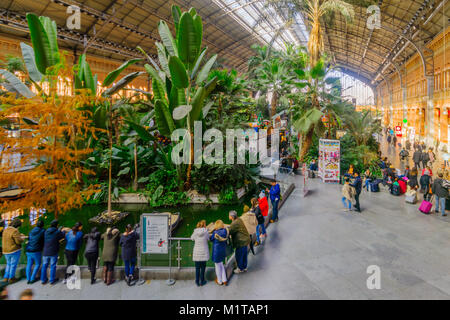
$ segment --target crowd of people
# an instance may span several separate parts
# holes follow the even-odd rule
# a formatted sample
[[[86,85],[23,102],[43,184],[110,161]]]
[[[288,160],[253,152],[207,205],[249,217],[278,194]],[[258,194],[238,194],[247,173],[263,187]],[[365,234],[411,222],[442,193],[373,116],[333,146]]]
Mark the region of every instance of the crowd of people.
[[[401,147],[399,155],[401,161],[405,161],[404,171],[396,168],[390,163],[387,157],[381,157],[381,152],[379,152],[379,167],[382,173],[382,177],[377,177],[368,168],[361,179],[352,164],[344,177],[344,184],[342,188],[342,202],[346,211],[352,210],[352,203],[355,202],[354,210],[359,212],[359,196],[362,189],[369,191],[375,192],[379,191],[381,185],[395,197],[405,193],[405,201],[413,204],[417,202],[419,193],[423,194],[423,200],[419,209],[424,213],[428,213],[431,211],[433,199],[436,213],[446,216],[446,203],[449,196],[448,188],[450,187],[450,176],[445,161],[433,177],[433,168],[436,158],[433,148],[427,148],[424,142],[415,141],[412,145],[407,139],[404,146],[397,142],[397,138],[389,128],[386,131],[386,139],[388,146],[392,143],[394,147]],[[412,158],[414,165],[412,168],[408,165],[409,161],[409,151],[413,148],[414,152]]]
[[[35,227],[26,235],[20,233],[19,229],[23,223],[20,219],[16,217],[4,230],[0,228],[2,235],[2,246],[1,251],[6,259],[6,266],[1,284],[5,291],[7,285],[19,281],[15,276],[23,248],[27,258],[27,262],[25,271],[27,284],[32,284],[40,280],[43,285],[49,283],[53,285],[60,280],[56,277],[56,268],[61,244],[64,245],[64,252],[66,263],[66,269],[63,283],[66,283],[71,275],[70,266],[77,265],[83,241],[85,241],[84,253],[91,276],[91,284],[97,283],[95,278],[100,251],[100,240],[104,240],[101,255],[103,263],[102,277],[105,284],[110,286],[114,281],[114,269],[121,247],[121,256],[124,263],[125,280],[130,286],[135,284],[138,279],[134,276],[137,257],[137,246],[139,238],[139,225],[127,225],[122,234],[117,227],[109,227],[102,235],[95,226],[87,234],[83,234],[83,226],[81,222],[76,222],[72,228],[60,227],[58,220],[52,221],[49,228],[45,229],[43,220],[38,220]],[[227,277],[224,264],[225,259],[234,250],[237,267],[233,273],[242,273],[247,271],[247,265],[248,247],[254,252],[254,246],[260,245],[267,236],[265,225],[269,210],[268,198],[272,204],[272,214],[270,222],[274,224],[278,219],[278,208],[281,195],[280,185],[274,180],[270,189],[262,190],[258,197],[251,199],[250,207],[244,206],[243,214],[239,216],[235,210],[229,212],[230,225],[226,227],[222,220],[217,220],[212,229],[208,230],[205,220],[199,221],[191,237],[194,242],[193,257],[196,270],[196,285],[201,286],[206,284],[205,275],[206,263],[211,259],[215,264],[216,278],[215,282],[219,285],[227,285]],[[212,252],[210,258],[208,242],[212,242]]]
[[[279,184],[273,180],[271,188],[261,191],[258,198],[252,198],[250,202],[251,207],[245,205],[243,209],[243,213],[240,217],[235,210],[229,212],[230,225],[226,227],[222,220],[217,220],[212,229],[208,230],[205,220],[200,221],[193,232],[191,239],[195,242],[192,256],[195,263],[196,273],[195,282],[197,286],[202,286],[206,284],[205,275],[206,264],[210,259],[215,265],[216,278],[214,282],[218,285],[227,285],[228,281],[224,263],[225,258],[234,250],[237,267],[232,271],[236,274],[247,272],[247,267],[248,247],[254,253],[254,246],[259,246],[267,236],[267,233],[265,225],[269,210],[269,206],[266,192],[268,193],[272,206],[272,216],[269,223],[278,222],[278,210],[279,202],[281,197]],[[208,241],[212,242],[212,252],[210,257]],[[252,238],[254,234],[257,238]]]
[[[103,248],[102,252],[103,268],[102,278],[104,283],[108,285],[114,283],[114,268],[118,255],[119,247],[121,247],[122,259],[125,265],[125,279],[128,285],[133,285],[137,280],[134,275],[137,253],[137,243],[139,239],[139,226],[126,225],[125,231],[121,234],[117,227],[107,228],[106,232],[102,234],[94,226],[87,235],[82,233],[83,225],[78,221],[72,228],[58,227],[58,220],[52,221],[49,228],[45,229],[43,220],[39,220],[36,225],[27,236],[19,232],[22,222],[19,218],[15,218],[2,233],[2,253],[6,259],[6,266],[3,278],[3,283],[11,284],[19,280],[15,277],[17,268],[21,256],[23,244],[26,241],[25,252],[27,258],[26,273],[27,284],[31,284],[40,280],[42,284],[56,284],[59,280],[56,276],[56,268],[61,244],[65,244],[66,271],[63,282],[66,283],[68,278],[71,274],[69,267],[77,264],[82,243],[86,242],[84,253],[91,276],[91,284],[97,283],[95,277],[99,255],[99,243],[103,238]],[[37,276],[40,269],[40,278]],[[50,270],[48,278],[48,268]]]

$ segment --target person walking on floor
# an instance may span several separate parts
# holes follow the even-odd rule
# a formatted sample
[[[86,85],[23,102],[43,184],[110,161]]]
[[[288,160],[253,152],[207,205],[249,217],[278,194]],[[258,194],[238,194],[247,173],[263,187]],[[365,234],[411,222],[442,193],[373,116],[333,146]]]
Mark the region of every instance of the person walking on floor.
[[[270,199],[272,204],[272,219],[269,221],[272,223],[278,221],[278,209],[280,197],[281,190],[279,184],[274,180],[270,189],[266,191],[269,192]]]
[[[235,249],[235,256],[237,264],[237,268],[233,272],[237,274],[247,271],[247,248],[250,242],[250,236],[242,220],[237,217],[237,212],[233,210],[229,212],[229,218],[232,222],[229,228],[229,234],[231,238],[233,246]]]
[[[120,230],[116,227],[109,227],[104,234],[102,234],[101,238],[103,241],[102,259],[103,261],[103,270],[102,277],[105,284],[109,286],[114,282],[113,276],[114,274],[114,266],[117,259],[118,251],[120,236]]]
[[[84,238],[86,240],[85,255],[88,263],[88,267],[91,274],[91,285],[96,282],[95,276],[97,267],[97,263],[99,255],[99,243],[101,235],[97,228],[93,227],[91,230],[91,232],[85,235]]]
[[[227,285],[227,277],[225,269],[223,262],[226,257],[227,237],[228,239],[229,233],[227,229],[226,229],[222,220],[217,220],[214,225],[214,229],[209,240],[213,242],[212,249],[212,260],[215,264],[216,279],[215,280],[216,284],[221,285]]]
[[[15,277],[17,267],[20,259],[21,253],[22,244],[27,237],[19,232],[18,228],[19,229],[22,224],[21,220],[19,218],[15,218],[8,226],[3,232],[2,237],[2,252],[6,259],[6,267],[4,273],[4,281],[10,284],[16,282],[17,280]]]
[[[420,192],[424,194],[424,200],[430,201],[429,200],[431,197],[430,191],[431,183],[431,176],[429,175],[429,171],[424,169],[425,172],[423,174],[420,179]]]
[[[196,275],[195,282],[197,286],[202,286],[206,284],[205,275],[206,264],[209,259],[209,248],[208,244],[209,238],[209,233],[206,227],[206,220],[202,220],[198,222],[196,228],[191,236],[191,240],[194,241],[193,256],[193,260],[195,264],[196,271]]]
[[[421,160],[423,168],[426,168],[428,165],[428,163],[430,159],[428,152],[424,149],[423,150],[421,154]]]
[[[137,243],[139,236],[135,229],[129,224],[128,224],[125,231],[121,237],[119,245],[122,247],[122,258],[124,262],[125,266],[125,279],[128,285],[130,286],[135,284],[134,272],[137,259]]]
[[[360,212],[361,212],[359,200],[359,197],[362,190],[362,181],[360,176],[358,172],[355,172],[354,175],[354,179],[355,177],[353,184],[350,185],[355,188],[355,197],[354,195],[355,201],[355,211]]]
[[[345,177],[344,182],[344,184],[342,188],[342,202],[344,206],[344,210],[347,211],[351,211],[351,204],[354,198],[356,193],[355,188],[350,185],[350,179],[347,177]]]
[[[435,212],[439,214],[439,207],[441,210],[441,214],[442,216],[446,216],[445,207],[446,198],[449,196],[448,189],[443,186],[443,174],[444,173],[440,172],[438,174],[438,178],[434,180],[432,187],[432,191],[436,196],[436,201]]]
[[[420,169],[420,164],[422,156],[422,154],[418,147],[416,148],[413,154],[413,160],[414,164],[417,169]]]
[[[66,261],[66,266],[65,278],[62,283],[66,283],[68,278],[71,274],[68,273],[69,266],[76,265],[79,251],[83,240],[82,223],[78,222],[73,226],[71,231],[66,233],[65,237],[66,243],[65,251]]]
[[[59,279],[56,278],[56,267],[58,259],[58,254],[60,246],[60,240],[65,239],[65,231],[61,228],[58,229],[58,220],[53,220],[50,225],[50,228],[47,229],[44,234],[44,243],[41,273],[41,280],[42,284],[46,284],[48,281],[47,274],[47,270],[50,263],[50,284],[54,284],[58,282]]]
[[[429,166],[432,167],[434,162],[436,159],[436,157],[433,151],[432,152],[432,148],[429,148],[428,153],[429,161],[429,163],[430,161]]]
[[[252,207],[251,209],[254,213],[258,224],[256,228],[256,233],[257,241],[255,245],[257,246],[257,245],[261,244],[261,237],[266,237],[267,235],[265,227],[265,219],[262,213],[262,211],[259,205],[258,199],[252,197],[251,202]]]
[[[408,180],[408,185],[412,188],[417,189],[418,185],[418,172],[417,167],[413,167],[410,172],[409,172],[407,176]]]
[[[40,220],[36,222],[36,227],[32,229],[29,234],[28,241],[26,248],[27,261],[26,272],[27,284],[31,284],[37,281],[36,276],[38,272],[41,265],[42,256],[42,252],[44,245],[44,236],[45,232],[44,225],[44,221]]]

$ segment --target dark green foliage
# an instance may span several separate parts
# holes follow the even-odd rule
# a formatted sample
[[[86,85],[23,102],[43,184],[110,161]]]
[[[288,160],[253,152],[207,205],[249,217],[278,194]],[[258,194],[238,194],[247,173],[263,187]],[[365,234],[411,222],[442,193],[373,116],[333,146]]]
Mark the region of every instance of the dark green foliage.
[[[165,206],[173,206],[187,203],[188,198],[185,192],[179,191],[179,183],[177,174],[176,170],[157,170],[150,175],[148,184],[146,185],[146,189],[144,193],[149,199],[149,204],[154,207]]]

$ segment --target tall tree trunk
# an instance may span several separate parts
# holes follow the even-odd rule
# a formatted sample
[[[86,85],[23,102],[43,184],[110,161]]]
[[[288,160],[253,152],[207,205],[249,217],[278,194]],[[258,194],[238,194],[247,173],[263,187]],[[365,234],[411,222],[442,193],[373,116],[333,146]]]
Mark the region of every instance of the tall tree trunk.
[[[134,148],[134,167],[135,165],[134,175],[133,190],[136,191],[137,191],[138,187],[138,172],[137,155],[137,143],[135,143]]]
[[[278,93],[275,91],[274,91],[272,96],[271,103],[271,117],[275,116],[276,112],[276,109],[278,101]]]
[[[113,141],[112,122],[110,117],[109,125],[110,123],[110,127],[108,131],[109,141],[110,152],[109,163],[109,168],[108,187],[108,209],[107,207],[108,212],[106,213],[111,214],[112,192],[112,151]]]
[[[194,161],[194,141],[193,134],[194,133],[190,132],[190,160],[188,166],[186,175],[185,190],[189,190],[191,186],[191,175],[192,165]]]
[[[314,128],[311,128],[304,138],[304,140],[302,144],[302,149],[300,153],[300,160],[298,161],[303,162],[304,160],[304,158],[309,150],[312,144],[312,140],[314,131]]]

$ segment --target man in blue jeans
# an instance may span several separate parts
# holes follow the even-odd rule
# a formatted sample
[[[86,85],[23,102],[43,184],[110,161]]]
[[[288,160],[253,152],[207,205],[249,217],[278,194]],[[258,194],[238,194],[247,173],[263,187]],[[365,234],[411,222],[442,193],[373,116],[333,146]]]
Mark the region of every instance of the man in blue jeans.
[[[233,210],[229,212],[229,218],[232,222],[229,228],[229,232],[232,242],[233,248],[235,248],[235,256],[237,267],[234,271],[234,273],[241,273],[247,271],[247,259],[248,253],[247,249],[250,242],[250,236],[244,223],[241,219],[237,217],[237,212]]]
[[[272,223],[278,220],[278,206],[280,198],[280,187],[275,180],[273,181],[272,182],[272,186],[270,190],[266,190],[269,192],[270,198],[272,205],[272,219],[269,221]]]
[[[441,214],[442,216],[446,216],[445,207],[446,198],[448,197],[448,192],[447,188],[443,186],[443,172],[441,171],[439,172],[438,173],[438,178],[434,180],[433,184],[432,185],[432,191],[436,196],[436,203],[435,212],[438,213],[440,208]]]
[[[17,281],[15,277],[17,266],[20,260],[22,244],[26,237],[18,231],[22,223],[20,219],[16,217],[5,230],[2,235],[2,250],[4,255],[6,259],[6,267],[4,273],[4,281],[9,283],[13,283]]]
[[[51,222],[50,228],[45,231],[44,237],[43,258],[42,260],[41,279],[42,284],[46,284],[48,282],[47,273],[47,268],[50,263],[50,284],[54,284],[59,280],[55,278],[56,274],[56,267],[58,259],[59,245],[61,240],[65,238],[65,233],[58,229],[58,222],[59,221],[55,220]]]
[[[36,225],[29,234],[29,240],[26,249],[27,261],[26,272],[27,284],[31,284],[37,281],[36,276],[39,269],[41,265],[42,252],[44,245],[44,237],[45,229],[43,228],[44,224],[43,220],[39,220]]]

